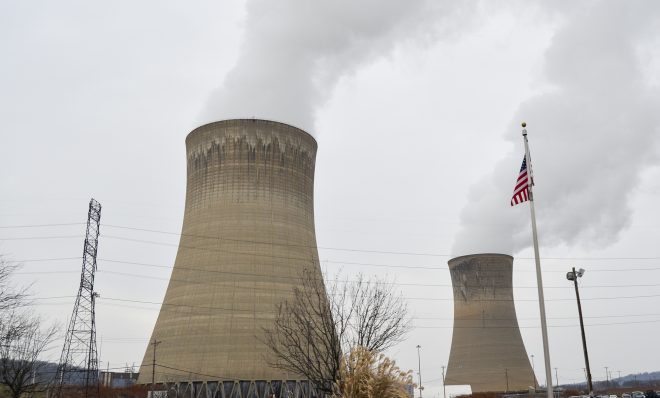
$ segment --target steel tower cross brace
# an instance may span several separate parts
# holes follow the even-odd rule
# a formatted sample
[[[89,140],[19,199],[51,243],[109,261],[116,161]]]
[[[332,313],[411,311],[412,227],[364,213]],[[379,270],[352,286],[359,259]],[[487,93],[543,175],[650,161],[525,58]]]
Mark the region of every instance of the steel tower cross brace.
[[[98,295],[94,290],[94,282],[97,265],[97,255],[101,208],[101,204],[92,198],[89,204],[88,216],[83,253],[82,269],[79,289],[74,306],[61,355],[57,373],[55,397],[62,398],[68,395],[64,390],[83,388],[84,397],[98,396],[99,383],[95,317],[95,301]]]

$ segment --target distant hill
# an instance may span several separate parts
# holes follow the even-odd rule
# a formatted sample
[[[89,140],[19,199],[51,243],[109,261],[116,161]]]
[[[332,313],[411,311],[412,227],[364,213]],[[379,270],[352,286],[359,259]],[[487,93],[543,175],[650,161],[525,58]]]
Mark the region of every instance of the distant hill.
[[[646,387],[650,387],[657,389],[660,385],[660,371],[653,371],[626,375],[619,378],[612,378],[609,382],[600,380],[592,382],[595,390],[604,390],[620,388],[625,388],[632,389]],[[582,383],[564,384],[560,386],[568,390],[586,390],[586,381]]]

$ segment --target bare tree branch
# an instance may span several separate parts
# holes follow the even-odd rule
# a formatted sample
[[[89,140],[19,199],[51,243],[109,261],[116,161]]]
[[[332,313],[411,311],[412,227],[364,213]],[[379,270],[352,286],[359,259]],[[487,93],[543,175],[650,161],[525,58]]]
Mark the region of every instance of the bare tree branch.
[[[24,301],[27,295],[26,293],[27,289],[26,288],[18,289],[9,282],[12,274],[19,266],[6,260],[0,254],[0,314],[6,313],[7,311],[11,311],[24,304]]]

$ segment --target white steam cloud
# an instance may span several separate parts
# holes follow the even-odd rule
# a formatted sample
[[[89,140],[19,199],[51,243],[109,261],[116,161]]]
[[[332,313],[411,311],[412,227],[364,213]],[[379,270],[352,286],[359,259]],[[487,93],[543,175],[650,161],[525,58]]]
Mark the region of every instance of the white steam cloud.
[[[329,98],[338,79],[351,72],[364,63],[386,55],[402,40],[421,39],[428,38],[440,18],[459,11],[460,7],[440,4],[431,0],[412,1],[400,0],[342,0],[324,1],[286,0],[282,1],[250,0],[247,6],[244,39],[237,63],[227,75],[223,85],[213,93],[202,116],[201,123],[230,118],[262,118],[284,122],[313,132],[314,111]]]
[[[493,173],[474,186],[468,202],[461,215],[461,229],[454,242],[453,253],[459,255],[477,252],[513,253],[531,245],[528,205],[509,208],[509,202],[523,155],[519,121],[527,120],[532,160],[536,182],[535,193],[540,240],[543,245],[565,244],[598,247],[614,242],[631,220],[630,195],[639,182],[640,171],[658,163],[658,146],[660,139],[660,92],[657,82],[659,71],[648,67],[655,62],[644,56],[654,44],[643,38],[657,38],[660,31],[660,1],[623,2],[613,0],[576,3],[561,9],[564,19],[545,56],[545,84],[550,84],[550,90],[523,103],[514,118],[507,136],[517,148],[495,166]]]

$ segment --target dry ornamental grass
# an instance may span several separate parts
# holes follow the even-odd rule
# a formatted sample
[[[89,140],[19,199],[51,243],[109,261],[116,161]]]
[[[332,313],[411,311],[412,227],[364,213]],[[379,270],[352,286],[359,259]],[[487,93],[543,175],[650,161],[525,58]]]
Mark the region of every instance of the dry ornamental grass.
[[[383,355],[358,347],[343,358],[340,370],[340,381],[336,386],[335,397],[346,398],[408,398],[406,386],[412,385],[412,371],[402,371],[396,366],[395,362]]]

